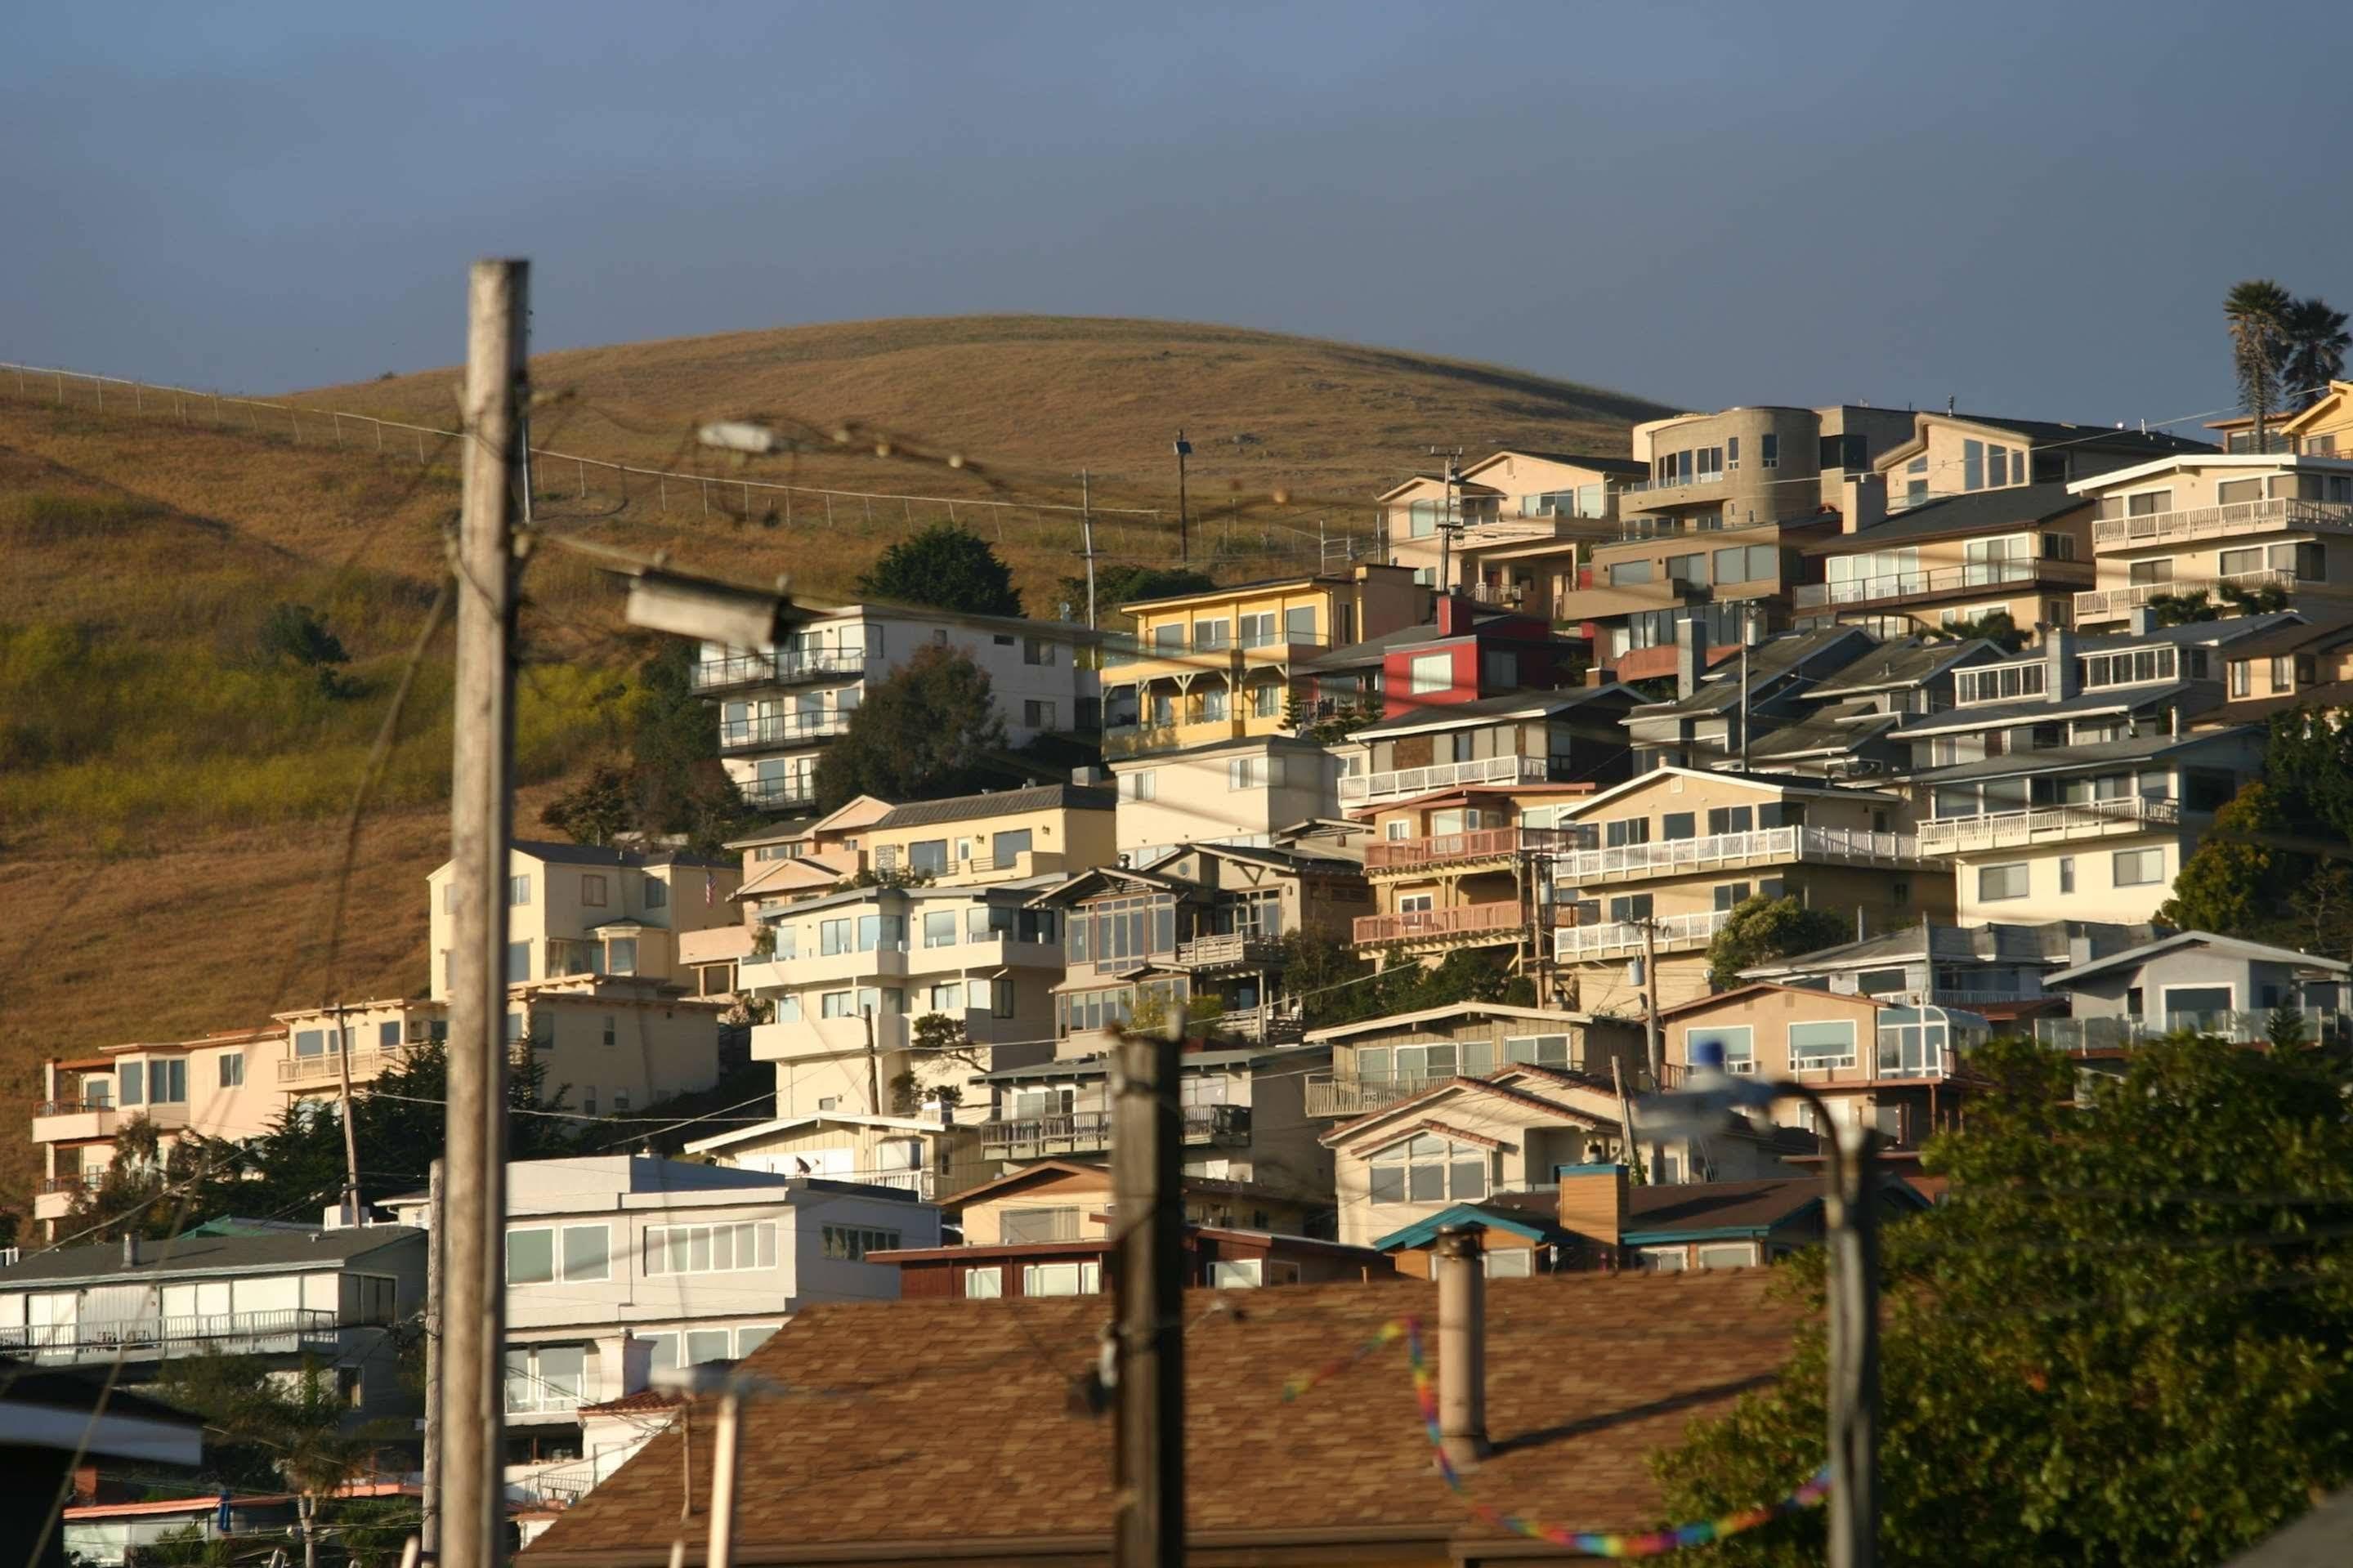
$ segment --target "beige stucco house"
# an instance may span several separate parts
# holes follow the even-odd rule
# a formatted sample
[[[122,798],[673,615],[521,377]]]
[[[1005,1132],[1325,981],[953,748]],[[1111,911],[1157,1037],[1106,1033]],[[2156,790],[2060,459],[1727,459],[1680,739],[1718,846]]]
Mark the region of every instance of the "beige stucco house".
[[[1630,1094],[1648,1090],[1651,1081],[1639,1020],[1483,1002],[1465,1002],[1429,1010],[1392,1015],[1311,1030],[1306,1043],[1330,1048],[1330,1070],[1308,1075],[1305,1110],[1312,1118],[1356,1118],[1460,1077],[1482,1079],[1514,1067],[1542,1067],[1579,1074],[1598,1084],[1624,1084]]]
[[[2229,591],[2274,590],[2297,604],[2353,574],[2353,450],[2343,456],[2209,454],[2169,458],[2111,471],[2068,487],[2094,510],[2090,534],[2098,584],[2073,596],[2073,619],[2079,626],[2127,622],[2133,610],[2160,597],[2201,594],[2223,603]]]
[[[647,978],[693,987],[699,980],[678,953],[681,934],[738,923],[733,898],[743,878],[739,863],[662,849],[650,852],[519,839],[511,846],[508,892],[509,939],[505,978],[511,984],[578,974],[612,974]],[[446,862],[428,876],[430,994],[435,1000],[448,999],[454,864]]]

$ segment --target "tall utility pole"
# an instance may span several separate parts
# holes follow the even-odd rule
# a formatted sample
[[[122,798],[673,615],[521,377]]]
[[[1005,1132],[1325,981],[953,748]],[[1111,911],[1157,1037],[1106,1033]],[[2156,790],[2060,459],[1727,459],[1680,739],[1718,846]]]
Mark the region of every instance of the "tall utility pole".
[[[1655,962],[1655,922],[1648,915],[1640,921],[1642,938],[1642,970],[1645,1039],[1654,1092],[1665,1092],[1665,1045],[1659,1020],[1658,992]],[[1663,1168],[1663,1142],[1653,1141],[1648,1179],[1652,1184],[1661,1184]]]
[[[1189,563],[1188,515],[1187,482],[1187,460],[1193,448],[1180,427],[1174,441],[1174,451],[1177,460],[1179,494],[1180,564]]]
[[[344,1007],[339,999],[334,1009],[335,1045],[339,1068],[340,1100],[339,1110],[346,1160],[345,1184],[341,1207],[343,1225],[353,1226],[360,1225],[360,1191],[353,1112],[349,1045],[344,1026]]]
[[[515,509],[522,467],[518,413],[527,400],[526,341],[528,264],[518,259],[477,261],[470,276],[462,509],[456,554],[457,627],[451,828],[453,861],[441,1374],[434,1388],[440,1447],[441,1562],[448,1568],[496,1568],[504,1559],[503,1434],[503,1258],[505,1109],[508,1065],[503,1032],[512,782]]]
[[[429,1165],[427,1197],[427,1286],[423,1318],[427,1397],[423,1439],[420,1538],[421,1563],[427,1568],[438,1564],[440,1541],[438,1505],[440,1440],[438,1391],[441,1385],[441,1292],[445,1277],[444,1248],[446,1235],[444,1194],[444,1161],[437,1158]]]
[[[1876,1438],[1880,1401],[1878,1341],[1878,1256],[1875,1131],[1868,1126],[1830,1124],[1831,1189],[1825,1209],[1831,1299],[1828,1318],[1828,1445],[1831,1487],[1828,1506],[1830,1568],[1875,1568],[1878,1521]]]
[[[1445,458],[1445,466],[1442,471],[1444,491],[1443,511],[1438,526],[1441,545],[1441,559],[1437,585],[1439,594],[1442,596],[1451,594],[1451,541],[1459,526],[1456,516],[1455,491],[1461,481],[1459,463],[1463,449],[1459,447],[1448,452],[1433,447],[1430,450],[1430,455]]]
[[[1087,625],[1090,630],[1097,628],[1097,613],[1095,582],[1095,553],[1092,542],[1089,470],[1082,468],[1080,477],[1082,480],[1082,526],[1087,584]]]
[[[871,1114],[879,1117],[886,1113],[880,1095],[879,1058],[873,1007],[869,1006],[859,1009],[864,1029],[869,1081]]]
[[[1182,1011],[1172,1004],[1170,1027],[1155,1038],[1123,1034],[1116,1047],[1113,1152],[1119,1330],[1116,1364],[1118,1503],[1113,1559],[1122,1568],[1181,1568],[1185,1549],[1183,1306],[1185,1256],[1180,1184],[1181,1113],[1178,1103]]]

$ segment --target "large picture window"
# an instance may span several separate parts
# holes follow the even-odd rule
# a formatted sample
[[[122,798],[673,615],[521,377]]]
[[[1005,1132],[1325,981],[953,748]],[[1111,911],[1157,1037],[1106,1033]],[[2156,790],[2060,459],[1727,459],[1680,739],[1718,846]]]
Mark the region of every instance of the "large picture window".
[[[1746,1074],[1755,1071],[1753,1047],[1753,1026],[1691,1027],[1685,1034],[1685,1061],[1694,1060],[1704,1047],[1711,1045],[1719,1046],[1723,1048],[1725,1070],[1731,1073]]]
[[[733,1271],[776,1267],[776,1227],[772,1222],[649,1226],[644,1237],[644,1272],[649,1276]]]
[[[1855,1025],[1852,1020],[1790,1024],[1788,1031],[1789,1067],[1795,1071],[1855,1065]]]
[[[1479,1201],[1490,1191],[1491,1154],[1485,1150],[1431,1134],[1421,1134],[1375,1152],[1369,1162],[1370,1201],[1376,1205]]]
[[[601,1224],[510,1229],[507,1236],[507,1283],[513,1285],[556,1282],[562,1280],[604,1280],[610,1278],[609,1226]]]

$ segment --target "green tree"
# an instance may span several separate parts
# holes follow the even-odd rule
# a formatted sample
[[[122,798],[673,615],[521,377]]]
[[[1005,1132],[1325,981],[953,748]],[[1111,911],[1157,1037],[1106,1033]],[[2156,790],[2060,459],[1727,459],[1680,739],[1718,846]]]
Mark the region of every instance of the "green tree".
[[[2282,372],[2290,353],[2285,321],[2295,302],[2285,289],[2272,279],[2249,279],[2234,285],[2226,297],[2224,310],[2232,347],[2232,368],[2242,405],[2253,421],[2253,450],[2265,449],[2267,422],[2279,405]]]
[[[266,663],[313,670],[322,694],[333,700],[352,695],[358,689],[338,671],[349,661],[349,654],[316,610],[305,605],[279,602],[266,616],[257,637],[260,654]]]
[[[1932,628],[1926,634],[1929,637],[1963,641],[1982,639],[1993,642],[2006,651],[2015,653],[2023,648],[2028,634],[2024,629],[2018,627],[2008,610],[1995,610],[1977,618]]]
[[[2212,1564],[2229,1558],[2353,1476],[2353,1126],[2340,1112],[2349,1085],[2339,1068],[2311,1050],[2267,1054],[2182,1037],[2137,1050],[2119,1079],[2093,1078],[2079,1104],[2074,1061],[2022,1041],[1995,1041],[1973,1052],[1974,1092],[1965,1127],[1930,1142],[1926,1168],[1952,1181],[1951,1200],[1884,1233],[1880,1560],[1894,1568],[1957,1563]],[[1825,1349],[1819,1326],[1804,1329],[1784,1375],[1654,1460],[1674,1517],[1701,1519],[1783,1495],[1823,1458]],[[1813,1511],[1711,1546],[1710,1561],[1739,1565],[1820,1563],[1822,1518]],[[1819,1249],[1790,1260],[1784,1289],[1820,1309],[1824,1268]]]
[[[2201,588],[2182,593],[2155,595],[2146,603],[2155,624],[2159,626],[2169,626],[2214,621],[2221,617],[2221,606],[2213,602],[2207,590]]]
[[[1738,972],[1746,967],[1816,951],[1848,940],[1852,931],[1849,921],[1831,911],[1811,909],[1791,895],[1771,900],[1758,894],[1736,906],[1707,949],[1708,978],[1712,988],[1720,991],[1739,986]]]
[[[2290,601],[2289,591],[2278,583],[2265,582],[2249,587],[2223,580],[2216,584],[2215,592],[2223,605],[2242,616],[2271,614],[2286,608]]]
[[[2346,353],[2353,344],[2353,337],[2348,337],[2348,314],[2333,310],[2322,300],[2317,297],[2295,300],[2281,318],[2286,350],[2282,369],[2282,384],[2292,403],[2320,395],[2329,382],[2343,375]]]
[[[1095,595],[1100,619],[1124,618],[1117,606],[1146,599],[1206,591],[1217,585],[1207,572],[1188,568],[1155,567],[1136,563],[1100,566],[1096,574]],[[1079,612],[1086,603],[1086,578],[1082,574],[1060,579],[1065,599]]]
[[[855,586],[861,597],[886,602],[926,605],[974,614],[1017,616],[1023,613],[1020,598],[1012,584],[1010,571],[984,541],[960,524],[935,523],[887,548],[870,571],[859,576]]]
[[[979,789],[1004,780],[1006,736],[988,677],[967,655],[944,647],[926,644],[888,677],[871,686],[841,735],[819,755],[816,777],[819,810],[830,811],[862,793],[894,801],[947,796]]]
[[[184,1231],[190,1217],[205,1218],[222,1212],[230,1195],[241,1186],[237,1175],[251,1163],[237,1145],[186,1133],[166,1147],[156,1125],[144,1114],[135,1114],[121,1122],[112,1142],[111,1159],[99,1181],[76,1192],[61,1233],[108,1243],[127,1237],[161,1240]]]
[[[2272,792],[2260,781],[2248,784],[2215,815],[2211,825],[2174,880],[2172,896],[2155,911],[2158,921],[2183,930],[2202,930],[2223,935],[2259,939],[2271,929],[2295,879],[2308,868],[2300,857],[2287,858],[2262,840],[2284,832],[2284,824]]]
[[[540,823],[565,834],[574,844],[604,847],[629,827],[636,816],[628,775],[612,763],[597,763],[580,782],[557,795],[541,812]]]

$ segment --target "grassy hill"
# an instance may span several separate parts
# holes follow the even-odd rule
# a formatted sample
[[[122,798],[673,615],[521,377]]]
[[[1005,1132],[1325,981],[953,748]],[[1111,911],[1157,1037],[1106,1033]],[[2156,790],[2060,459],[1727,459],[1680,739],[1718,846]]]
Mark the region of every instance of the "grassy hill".
[[[21,1135],[45,1057],[124,1040],[182,1037],[332,998],[408,994],[423,984],[424,874],[445,855],[449,651],[446,629],[429,647],[362,827],[341,922],[331,921],[344,815],[436,594],[459,495],[450,444],[390,440],[316,416],[275,423],[69,384],[64,400],[0,379],[0,893],[15,917],[0,983],[0,1199],[23,1190],[33,1155]],[[1651,405],[1517,373],[1254,332],[1148,322],[981,318],[816,327],[557,353],[536,363],[538,443],[625,461],[743,478],[938,496],[1076,500],[1066,475],[1085,462],[1099,475],[1098,502],[1174,505],[1166,442],[1178,423],[1194,438],[1197,516],[1235,500],[1233,525],[1197,535],[1196,559],[1239,576],[1312,561],[1317,494],[1363,525],[1370,494],[1417,465],[1430,441],[1624,450],[1624,425]],[[534,485],[543,525],[754,582],[789,572],[799,590],[839,595],[889,541],[944,510],[937,506],[780,510],[713,482],[711,513],[682,486],[664,499],[638,481],[547,466]],[[524,826],[564,778],[614,751],[634,670],[654,645],[621,628],[611,581],[574,557],[541,551],[526,568],[519,756]],[[1052,614],[1078,562],[1076,524],[1051,511],[958,512],[997,540],[1033,611]],[[303,395],[302,404],[454,426],[453,372]],[[698,420],[747,415],[799,419],[808,449],[740,468],[679,439]],[[309,605],[350,655],[330,679],[267,652],[266,623],[283,604]],[[1173,530],[1150,521],[1104,522],[1097,544],[1111,559],[1172,560]],[[976,460],[956,469],[932,459],[953,450]]]

